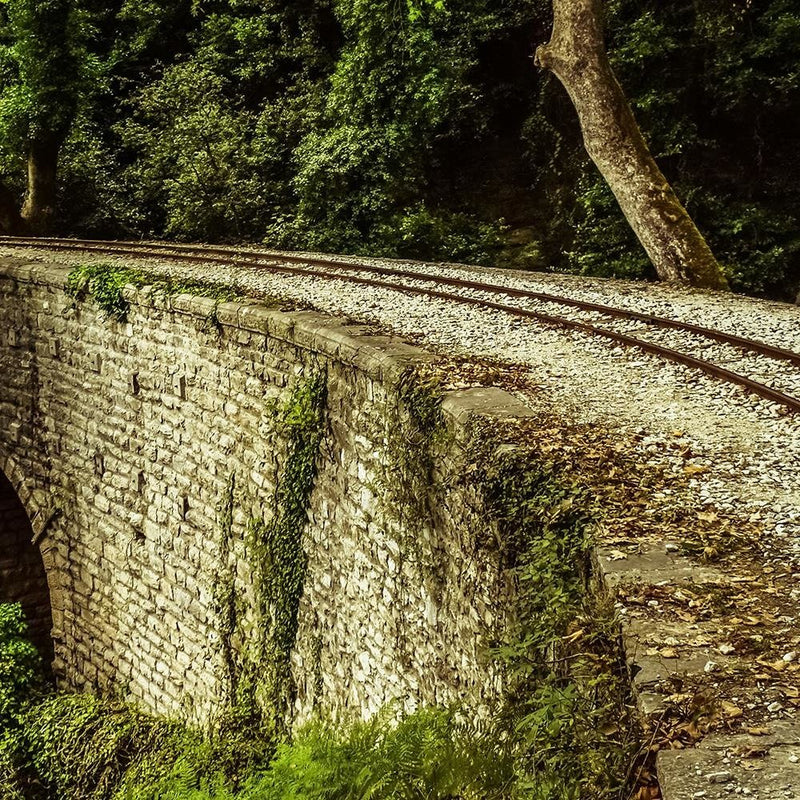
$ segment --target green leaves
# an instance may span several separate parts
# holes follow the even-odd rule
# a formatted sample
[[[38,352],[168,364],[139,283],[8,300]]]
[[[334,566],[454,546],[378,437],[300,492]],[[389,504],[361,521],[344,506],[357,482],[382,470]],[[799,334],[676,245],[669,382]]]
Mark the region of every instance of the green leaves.
[[[234,288],[211,282],[185,281],[173,279],[167,276],[99,262],[94,262],[76,266],[70,272],[67,279],[66,292],[76,303],[90,297],[97,303],[107,316],[120,321],[126,321],[130,305],[124,294],[124,289],[128,286],[136,287],[151,286],[154,291],[160,292],[167,296],[178,294],[191,294],[213,298],[218,302],[233,300],[238,296]]]
[[[317,459],[325,430],[327,385],[325,373],[311,375],[296,385],[283,407],[272,409],[286,449],[274,497],[271,518],[251,518],[247,531],[247,553],[252,569],[253,600],[237,603],[237,584],[234,572],[229,568],[233,518],[234,484],[231,480],[221,516],[222,536],[221,559],[229,565],[217,582],[216,601],[229,694],[226,729],[238,729],[253,737],[285,737],[291,712],[292,681],[290,659],[298,629],[298,613],[306,575],[307,559],[303,544],[303,535],[308,521],[307,512],[316,477]]]
[[[18,722],[22,710],[42,682],[42,665],[35,647],[27,638],[27,626],[21,606],[17,603],[13,604],[0,603],[0,732]]]
[[[423,14],[426,7],[435,11],[443,11],[446,6],[445,0],[407,0],[409,18],[412,22],[418,20]]]
[[[618,721],[624,710],[628,681],[617,673],[615,635],[610,614],[594,594],[590,582],[590,555],[594,522],[592,498],[563,469],[545,461],[533,451],[514,450],[489,466],[488,500],[498,523],[510,568],[518,586],[514,618],[494,653],[505,664],[508,700],[505,717],[509,735],[520,747],[515,765],[520,796],[541,800],[616,797],[629,755],[625,745],[602,735],[605,720]]]
[[[152,787],[169,785],[175,796],[188,797],[199,785],[220,783],[219,753],[216,740],[177,723],[154,718],[123,702],[80,694],[61,693],[51,695],[27,709],[18,743],[30,773],[28,780],[45,790],[34,796],[70,800],[138,800],[164,798],[164,794],[151,794]]]
[[[793,4],[786,0],[757,3],[684,2],[663,4],[647,0],[612,0],[609,4],[609,53],[653,152],[723,265],[734,290],[792,299],[800,280],[800,197],[798,190],[797,127],[791,120],[800,102],[800,29]],[[573,153],[582,174],[572,196],[565,198],[565,213],[573,214],[575,235],[568,261],[571,270],[588,274],[648,278],[652,272],[645,254],[631,234],[614,199],[578,148]]]
[[[295,742],[280,747],[268,772],[240,800],[390,800],[452,800],[507,800],[513,779],[512,754],[489,726],[459,718],[458,714],[446,710],[422,709],[405,716],[388,707],[384,712],[366,723],[356,723],[344,729],[324,724],[310,725],[300,732]]]
[[[120,321],[126,320],[129,304],[123,295],[123,288],[133,281],[134,274],[133,270],[114,268],[100,264],[87,264],[74,268],[68,275],[66,287],[66,293],[75,300],[82,300],[89,296],[93,298],[107,315]]]
[[[315,249],[430,258],[466,259],[489,264],[500,251],[501,226],[493,213],[484,222],[478,215],[461,209],[462,202],[443,201],[434,175],[442,159],[448,159],[448,138],[481,136],[490,110],[484,107],[482,91],[473,81],[480,45],[505,23],[510,11],[485,3],[426,3],[415,7],[411,20],[393,0],[372,1],[342,0],[333,7],[343,36],[321,113],[293,151],[295,205],[268,233],[286,246]]]
[[[6,79],[0,87],[0,147],[7,150],[22,152],[31,141],[62,141],[72,124],[78,107],[91,96],[97,85],[99,64],[89,53],[86,45],[93,32],[87,17],[78,8],[74,0],[6,0],[0,19],[0,42]]]

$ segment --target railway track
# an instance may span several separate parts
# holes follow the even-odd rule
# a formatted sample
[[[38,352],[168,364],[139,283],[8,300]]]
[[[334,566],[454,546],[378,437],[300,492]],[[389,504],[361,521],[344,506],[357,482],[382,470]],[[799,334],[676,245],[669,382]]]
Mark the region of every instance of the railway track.
[[[247,267],[290,276],[299,276],[392,290],[496,311],[516,317],[614,342],[702,372],[723,381],[737,385],[758,396],[795,412],[800,411],[800,353],[763,342],[683,321],[559,295],[399,267],[381,266],[337,258],[292,254],[269,250],[246,250],[228,247],[158,243],[42,238],[0,237],[0,246],[83,252],[146,259],[158,258],[186,262]],[[708,350],[711,345],[719,350],[714,361],[699,357],[696,352]],[[772,379],[769,383],[754,379],[751,374],[766,371]],[[664,344],[665,335],[677,341],[677,347]],[[723,366],[719,361],[736,367]]]

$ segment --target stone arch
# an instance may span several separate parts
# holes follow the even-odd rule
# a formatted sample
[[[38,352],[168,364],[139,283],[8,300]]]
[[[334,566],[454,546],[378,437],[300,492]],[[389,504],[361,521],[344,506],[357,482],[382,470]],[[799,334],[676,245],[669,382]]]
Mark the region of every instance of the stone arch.
[[[36,531],[36,523],[41,523],[43,513],[29,491],[25,490],[11,467],[8,474],[0,468],[0,603],[20,602],[28,620],[31,636],[46,662],[53,661],[53,641],[52,637],[53,617],[48,579],[42,552],[36,541],[44,531],[46,524]]]

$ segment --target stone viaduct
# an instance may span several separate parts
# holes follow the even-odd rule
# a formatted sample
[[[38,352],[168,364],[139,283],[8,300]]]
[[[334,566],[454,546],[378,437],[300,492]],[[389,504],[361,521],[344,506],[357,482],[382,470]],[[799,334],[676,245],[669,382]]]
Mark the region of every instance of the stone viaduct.
[[[480,698],[496,691],[498,680],[485,654],[502,621],[508,591],[482,496],[461,479],[464,433],[476,416],[513,417],[530,413],[509,395],[496,389],[450,392],[442,405],[449,434],[431,466],[448,492],[418,528],[398,513],[397,448],[406,459],[400,396],[407,370],[433,360],[423,351],[337,319],[306,311],[285,311],[257,302],[221,303],[202,297],[125,289],[131,309],[123,322],[108,317],[91,301],[74,303],[65,291],[66,267],[7,259],[0,261],[0,601],[21,600],[62,687],[121,692],[153,712],[202,722],[214,716],[230,691],[224,668],[231,649],[246,649],[253,588],[252,521],[272,519],[288,445],[276,411],[310,375],[323,375],[326,389],[324,431],[302,539],[307,568],[291,658],[293,718],[301,721],[314,708],[365,717],[396,697],[410,704]],[[218,589],[226,579],[245,623],[226,632]],[[431,553],[435,570],[408,551]]]

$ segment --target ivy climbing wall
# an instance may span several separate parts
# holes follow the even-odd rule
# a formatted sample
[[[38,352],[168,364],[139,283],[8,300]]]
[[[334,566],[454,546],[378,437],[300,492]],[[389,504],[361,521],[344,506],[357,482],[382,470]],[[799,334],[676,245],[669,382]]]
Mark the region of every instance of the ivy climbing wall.
[[[108,315],[89,297],[76,299],[65,292],[68,268],[0,260],[0,467],[21,498],[46,569],[53,617],[54,670],[64,686],[121,692],[152,711],[201,722],[229,712],[278,728],[304,722],[314,711],[365,718],[393,700],[408,706],[466,700],[476,705],[496,695],[501,680],[487,654],[502,628],[510,589],[479,485],[464,479],[470,427],[478,417],[526,415],[526,409],[499,390],[471,390],[438,396],[416,373],[434,357],[400,342],[314,312],[284,310],[250,301],[220,303],[212,298],[125,288],[124,314]],[[21,558],[4,559],[4,578],[24,568]]]

